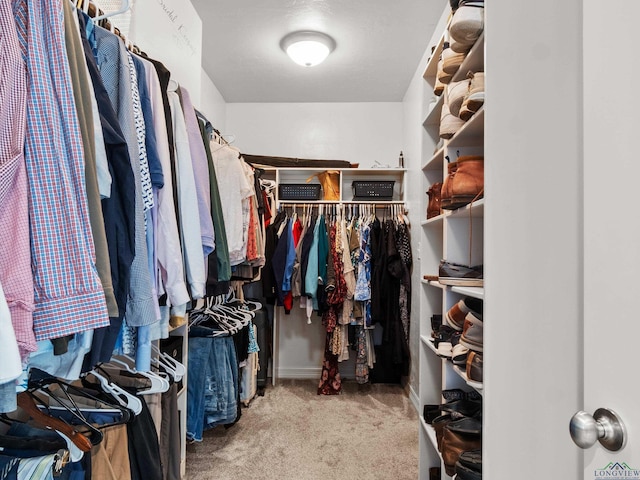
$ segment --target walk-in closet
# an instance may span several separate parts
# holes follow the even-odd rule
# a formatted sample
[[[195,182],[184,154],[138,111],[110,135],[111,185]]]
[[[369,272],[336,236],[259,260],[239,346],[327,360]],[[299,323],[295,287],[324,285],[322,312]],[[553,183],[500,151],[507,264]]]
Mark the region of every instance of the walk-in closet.
[[[0,475],[1,479],[158,480],[357,478],[407,480],[640,478],[634,377],[636,268],[640,229],[631,211],[640,167],[635,158],[636,99],[628,85],[638,74],[633,34],[640,9],[634,2],[459,0],[354,1],[326,0],[1,0],[0,7]]]

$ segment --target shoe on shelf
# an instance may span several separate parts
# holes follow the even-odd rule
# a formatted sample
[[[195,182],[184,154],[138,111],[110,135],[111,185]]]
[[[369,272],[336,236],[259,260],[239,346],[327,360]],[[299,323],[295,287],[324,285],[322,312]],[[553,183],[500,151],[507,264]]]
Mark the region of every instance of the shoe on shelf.
[[[451,415],[447,414],[443,414],[433,420],[431,424],[435,431],[436,435],[437,443],[437,447],[440,452],[441,450],[443,440],[445,427],[452,422]]]
[[[456,480],[482,480],[482,472],[477,471],[473,470],[462,464],[458,460],[455,465]],[[464,452],[459,456],[463,456],[462,455],[468,452]]]
[[[473,471],[478,472],[482,472],[482,449],[475,449],[477,450],[472,450],[461,453],[461,454],[458,460],[458,463]]]
[[[485,77],[484,72],[475,72],[472,77],[469,84],[469,88],[467,94],[466,94],[459,112],[459,117],[464,120],[467,121],[483,106],[485,93],[484,92],[484,81]]]
[[[477,314],[482,315],[483,308],[483,304],[482,300],[471,297],[466,297],[459,301],[448,310],[445,316],[446,324],[454,329],[461,332],[463,329],[466,315],[470,312],[474,312]]]
[[[453,51],[463,53],[468,52],[472,47],[480,36],[484,28],[484,0],[461,0],[458,8],[453,16],[449,27],[450,43],[450,47]]]
[[[442,184],[440,200],[440,205],[442,209],[449,209],[451,202],[451,185],[454,177],[457,170],[457,162],[454,161],[447,164],[448,173],[444,180]]]
[[[449,139],[454,136],[457,132],[465,123],[465,122],[450,112],[449,107],[445,97],[445,102],[443,105],[441,113],[441,118],[439,132],[439,136],[445,139]]]
[[[479,449],[482,445],[482,422],[476,418],[470,417],[450,422],[444,429],[443,439],[441,445],[441,452],[446,471],[449,476],[455,475],[455,466],[461,454],[466,451]]]
[[[441,314],[435,314],[430,317],[432,332],[432,337],[435,338],[442,325],[442,321],[443,317]]]
[[[450,82],[454,74],[445,73],[443,68],[444,66],[442,55],[441,56],[438,63],[437,73],[436,75],[437,81],[434,89],[434,93],[439,96],[442,92],[442,90],[439,94],[437,89],[439,88],[438,81],[442,85],[441,89],[444,89],[444,86]]]
[[[467,266],[441,260],[439,268],[439,273],[438,282],[444,285],[456,286],[479,287],[483,287],[483,269],[482,265],[478,266]]]
[[[447,48],[443,49],[442,55],[443,65],[442,69],[444,74],[447,74],[452,76],[456,73],[466,57],[467,53],[460,53],[453,51],[448,45]]]
[[[483,354],[475,351],[470,351],[467,358],[466,373],[468,379],[476,382],[483,383]]]
[[[451,358],[452,346],[452,335],[457,332],[446,325],[442,325],[434,338],[434,346],[439,356],[447,358]]]
[[[447,87],[448,91],[449,109],[450,113],[455,116],[459,117],[460,109],[463,103],[465,96],[468,93],[470,80],[469,79],[465,79],[457,82],[451,82]]]
[[[434,419],[442,415],[441,410],[441,404],[425,404],[423,407],[423,418],[427,424],[431,425]]]
[[[429,470],[429,480],[441,480],[441,468],[439,467],[430,467]]]
[[[467,361],[469,350],[467,347],[460,343],[459,343],[452,348],[452,354],[451,359],[453,364],[460,366],[465,366]]]
[[[483,352],[483,324],[482,317],[478,318],[477,314],[470,312],[465,316],[465,323],[462,335],[459,343],[476,352]]]
[[[426,192],[429,198],[427,209],[427,219],[432,218],[441,214],[441,198],[442,182],[436,182],[430,186],[429,190]]]
[[[476,418],[481,417],[482,411],[482,402],[472,400],[462,399],[440,405],[440,408],[443,413],[449,413],[454,420],[461,419],[465,417],[474,417]]]
[[[464,206],[483,197],[484,189],[484,157],[481,155],[466,155],[458,157],[456,161],[457,167],[453,176],[450,180],[450,184],[448,193],[450,193],[449,200],[446,205],[442,205],[442,208],[453,210]]]

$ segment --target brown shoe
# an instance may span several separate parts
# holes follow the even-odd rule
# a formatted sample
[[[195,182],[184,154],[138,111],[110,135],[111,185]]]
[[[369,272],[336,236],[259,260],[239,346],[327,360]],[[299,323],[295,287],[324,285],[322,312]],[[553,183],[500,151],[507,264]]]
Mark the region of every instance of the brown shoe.
[[[440,205],[441,201],[440,195],[441,196],[442,182],[437,182],[432,185],[427,192],[429,199],[427,210],[427,219],[437,216],[441,214],[441,209]]]
[[[466,372],[467,378],[473,381],[483,383],[483,354],[474,351],[470,351],[467,357]]]
[[[442,208],[451,210],[459,208],[482,197],[484,189],[484,157],[477,155],[460,156],[456,161],[457,167],[455,174],[451,180],[450,189],[450,201],[446,206],[442,201]]]
[[[481,448],[482,444],[482,422],[474,418],[468,417],[449,423],[445,428],[441,447],[441,451],[443,460],[447,474],[451,476],[455,475],[455,465],[461,453],[467,451]]]
[[[457,162],[452,162],[448,164],[448,174],[445,178],[442,185],[441,194],[441,205],[440,203],[442,209],[450,209],[449,205],[451,204],[451,185],[457,169]]]

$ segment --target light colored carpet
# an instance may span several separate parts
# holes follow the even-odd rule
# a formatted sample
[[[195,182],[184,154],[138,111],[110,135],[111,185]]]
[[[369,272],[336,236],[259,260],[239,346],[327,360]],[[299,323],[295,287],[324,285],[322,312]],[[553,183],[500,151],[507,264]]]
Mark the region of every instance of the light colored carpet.
[[[256,397],[248,408],[243,408],[240,421],[229,429],[218,427],[205,432],[203,442],[187,446],[187,480],[275,480],[372,479],[415,480],[418,476],[418,424],[415,410],[400,386],[386,385],[371,385],[360,387],[355,383],[345,382],[340,396],[320,396],[316,394],[317,381],[283,380],[276,387],[268,386],[264,397]]]

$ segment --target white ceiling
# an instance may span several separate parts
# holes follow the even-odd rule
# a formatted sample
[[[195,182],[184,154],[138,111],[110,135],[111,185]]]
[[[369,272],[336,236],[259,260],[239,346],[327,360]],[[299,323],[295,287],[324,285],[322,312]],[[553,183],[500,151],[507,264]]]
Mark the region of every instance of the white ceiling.
[[[396,102],[401,100],[426,48],[443,8],[443,0],[191,0],[203,21],[203,67],[227,102]],[[294,64],[279,47],[280,40],[288,33],[301,30],[317,30],[332,36],[338,46],[324,63],[316,67],[306,68]]]

